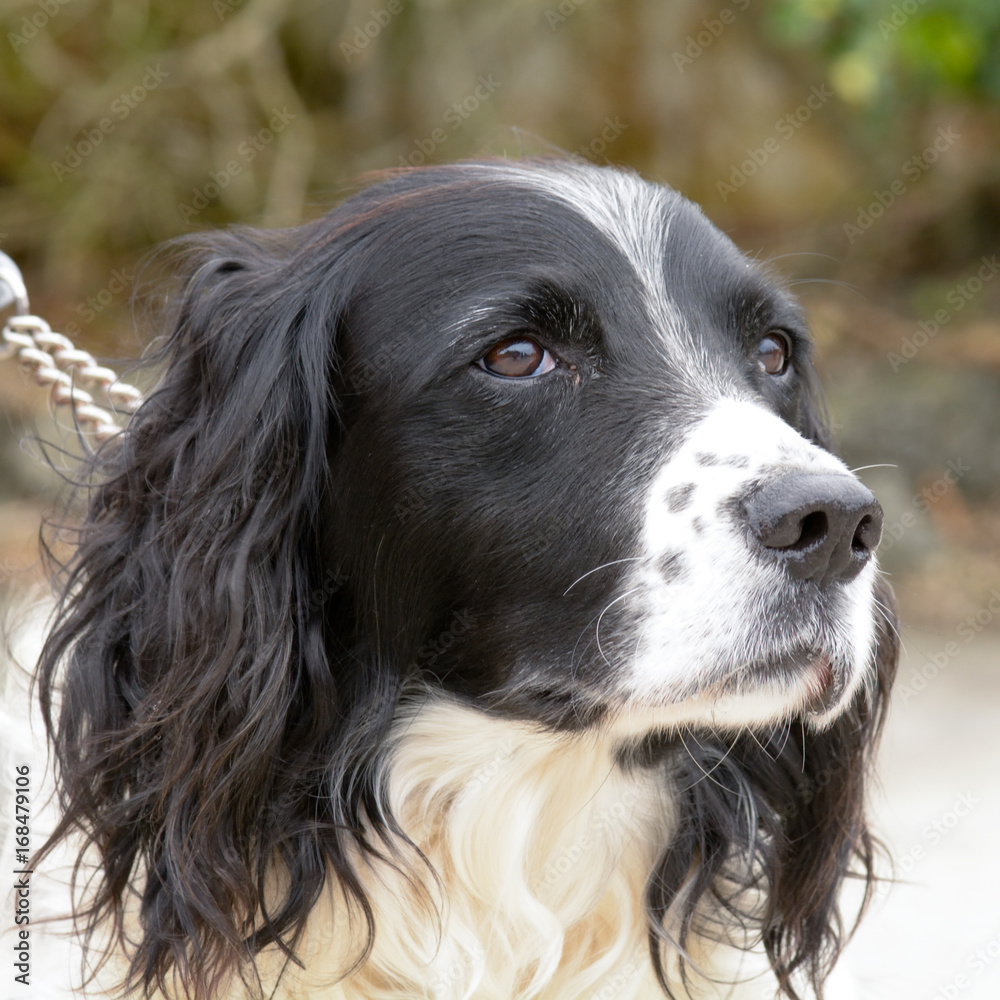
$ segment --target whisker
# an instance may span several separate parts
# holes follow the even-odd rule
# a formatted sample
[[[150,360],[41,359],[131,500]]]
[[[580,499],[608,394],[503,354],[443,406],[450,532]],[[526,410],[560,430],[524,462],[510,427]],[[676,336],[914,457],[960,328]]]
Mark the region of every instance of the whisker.
[[[601,621],[605,613],[616,603],[639,591],[642,588],[636,587],[624,593],[607,604],[598,616],[595,631],[595,636],[597,647],[602,658],[610,668],[612,665],[605,655],[601,646],[599,633]]]
[[[826,253],[813,251],[792,251],[783,254],[772,256],[767,258],[768,263],[775,261],[793,257],[806,256],[817,256],[834,262],[841,265],[844,262],[839,258]]]
[[[774,758],[776,760],[781,757],[790,738],[791,726],[789,721],[786,720],[780,724],[784,731],[781,743]],[[772,732],[772,739],[774,734]]]
[[[642,625],[638,631],[638,636],[633,654],[632,660],[633,666],[638,663],[640,645],[649,626],[649,622],[648,620],[642,624]]]
[[[689,756],[691,760],[702,773],[703,777],[710,780],[719,787],[726,790],[725,786],[711,776],[725,761],[734,748],[732,742],[728,745],[726,750],[722,757],[708,770],[704,768],[694,755],[685,740],[683,729],[679,733],[681,742]]]
[[[891,609],[876,598],[873,599],[875,605],[883,614],[883,618],[887,626],[901,643],[902,649],[903,640],[901,632],[898,625],[894,622],[894,616]]]
[[[750,737],[757,745],[766,756],[770,756],[765,745],[761,743],[760,739],[759,739],[751,727],[745,730]]]
[[[861,298],[867,300],[867,296],[855,285],[841,280],[814,277],[812,278],[804,278],[792,279],[786,282],[788,286],[792,286],[808,284],[827,284],[842,287],[854,293]]]
[[[586,572],[579,577],[564,591],[562,596],[564,596],[578,583],[586,577],[600,570],[614,565],[631,561],[640,561],[642,557],[627,557],[620,559],[611,561],[600,565]]]
[[[898,464],[890,463],[879,463],[855,468],[848,470],[852,473],[855,473],[869,469],[882,468],[899,468]]]

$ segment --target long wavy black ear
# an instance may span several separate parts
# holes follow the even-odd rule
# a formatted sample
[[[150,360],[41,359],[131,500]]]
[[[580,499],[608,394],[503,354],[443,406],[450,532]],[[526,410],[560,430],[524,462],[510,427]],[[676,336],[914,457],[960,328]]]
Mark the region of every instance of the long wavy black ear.
[[[55,749],[64,818],[52,841],[80,833],[102,865],[77,911],[89,938],[99,928],[125,945],[123,902],[133,885],[138,899],[139,940],[132,942],[129,986],[147,992],[180,982],[189,997],[210,997],[232,973],[254,977],[252,955],[271,943],[291,951],[331,867],[372,919],[347,859],[343,830],[358,830],[367,792],[361,785],[346,804],[329,795],[330,769],[344,766],[346,732],[361,713],[370,727],[381,724],[364,703],[363,684],[344,685],[334,658],[346,656],[331,634],[330,558],[321,514],[329,493],[328,464],[339,426],[331,387],[336,365],[337,327],[351,297],[342,237],[331,224],[278,235],[238,230],[197,240],[188,249],[168,341],[154,361],[166,369],[162,381],[121,436],[99,454],[75,556],[65,568],[64,596],[41,663],[40,692]],[[282,871],[281,885],[264,892],[265,872]]]

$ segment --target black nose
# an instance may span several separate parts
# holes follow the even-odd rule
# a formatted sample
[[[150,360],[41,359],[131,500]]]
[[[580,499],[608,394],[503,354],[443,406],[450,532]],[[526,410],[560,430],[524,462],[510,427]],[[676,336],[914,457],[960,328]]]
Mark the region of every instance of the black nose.
[[[792,576],[825,585],[834,581],[848,581],[857,575],[870,558],[881,537],[884,514],[873,494],[853,477],[843,474],[822,474],[795,472],[773,478],[752,494],[745,507],[751,532],[768,555],[781,562]]]

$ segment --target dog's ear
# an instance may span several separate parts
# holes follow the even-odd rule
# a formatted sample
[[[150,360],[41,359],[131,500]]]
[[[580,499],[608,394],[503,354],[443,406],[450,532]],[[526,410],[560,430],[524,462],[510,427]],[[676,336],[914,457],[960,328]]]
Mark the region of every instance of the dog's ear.
[[[860,877],[866,889],[859,919],[875,890],[878,845],[865,822],[867,784],[898,659],[898,631],[891,588],[881,580],[876,589],[878,622],[871,675],[849,709],[824,731],[812,731],[800,720],[770,735],[744,734],[731,741],[705,736],[683,738],[674,757],[672,784],[678,795],[677,834],[665,851],[647,887],[651,957],[662,987],[672,998],[670,974],[663,956],[664,943],[686,955],[685,945],[694,937],[726,937],[719,927],[736,926],[745,929],[748,945],[761,940],[783,996],[801,1000],[803,985],[821,997],[823,983],[847,938],[837,903],[845,878]],[[691,971],[682,958],[679,975],[686,985]]]
[[[371,920],[347,861],[343,830],[360,830],[367,790],[358,784],[351,803],[338,802],[328,791],[350,741],[344,734],[362,715],[369,728],[389,719],[393,703],[384,690],[364,706],[365,680],[341,684],[350,640],[330,634],[331,607],[340,597],[323,531],[330,456],[338,430],[334,385],[338,331],[351,297],[349,236],[328,222],[279,235],[235,230],[198,240],[188,251],[165,346],[154,360],[165,367],[162,380],[121,436],[99,453],[86,517],[66,576],[64,596],[41,663],[40,690],[56,752],[64,818],[53,840],[81,831],[102,867],[79,911],[88,934],[110,927],[124,945],[123,899],[136,887],[141,931],[133,945],[129,986],[164,990],[176,975],[192,998],[214,996],[228,975],[256,975],[239,963],[269,943],[291,950],[331,867]],[[285,890],[265,889],[265,872],[281,870]]]

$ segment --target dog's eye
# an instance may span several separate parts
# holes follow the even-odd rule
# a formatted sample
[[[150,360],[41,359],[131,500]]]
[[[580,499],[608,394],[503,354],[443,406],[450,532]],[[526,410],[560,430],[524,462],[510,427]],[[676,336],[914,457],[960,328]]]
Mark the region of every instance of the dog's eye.
[[[760,342],[757,349],[757,359],[766,373],[773,375],[782,375],[786,369],[791,353],[791,344],[789,338],[783,333],[779,331],[770,331]]]
[[[486,371],[494,375],[510,378],[527,378],[539,376],[552,370],[556,365],[555,359],[550,352],[533,340],[525,337],[514,336],[505,339],[494,345],[488,353],[476,363]]]

